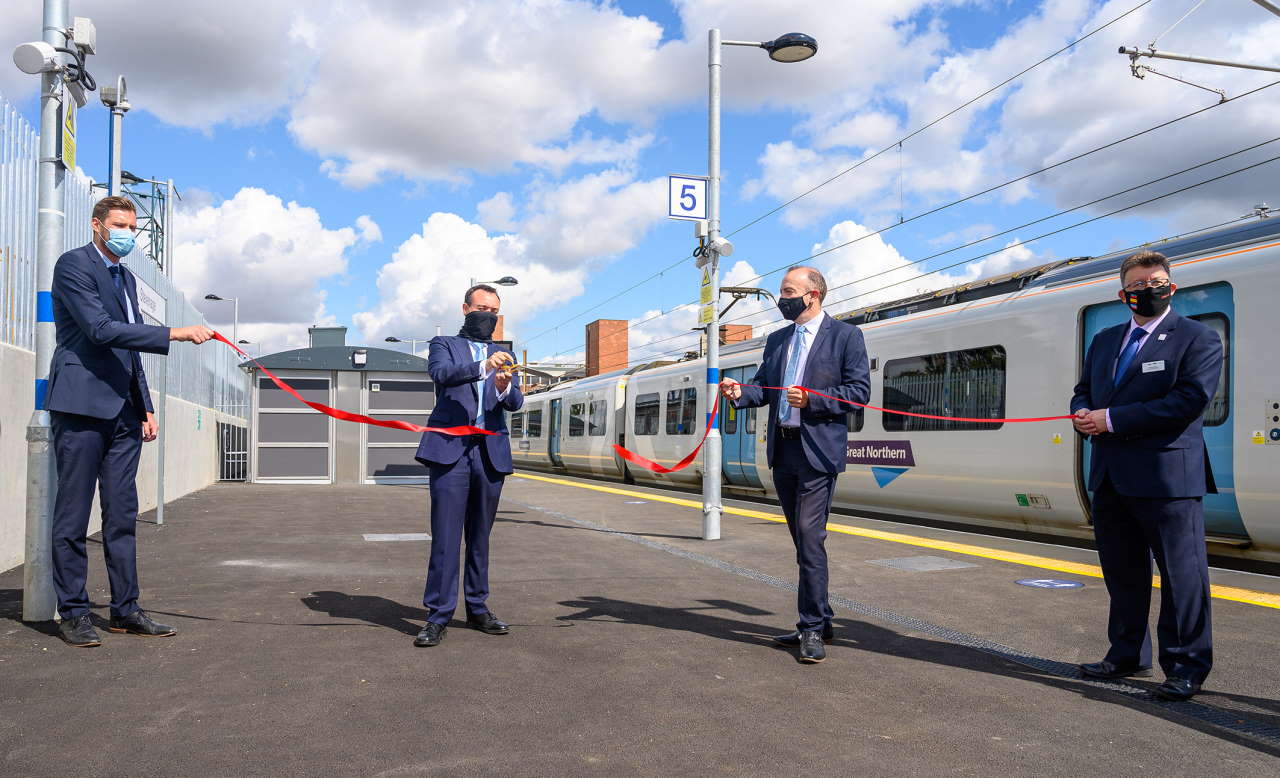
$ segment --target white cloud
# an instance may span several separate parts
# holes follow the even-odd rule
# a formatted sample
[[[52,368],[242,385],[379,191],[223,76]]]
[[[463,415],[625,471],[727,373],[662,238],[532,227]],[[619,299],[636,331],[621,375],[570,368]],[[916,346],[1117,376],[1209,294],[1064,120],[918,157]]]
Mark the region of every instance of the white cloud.
[[[515,219],[515,207],[510,192],[501,191],[489,198],[477,204],[477,217],[480,224],[488,230],[499,232],[510,232],[518,228]]]
[[[379,226],[370,215],[365,214],[357,217],[355,225],[359,232],[361,241],[367,243],[380,242],[383,236]]]
[[[379,302],[373,309],[355,314],[354,323],[372,343],[392,334],[401,337],[431,337],[437,325],[447,334],[455,333],[460,323],[462,296],[472,280],[511,275],[520,280],[517,287],[502,290],[505,335],[518,338],[518,323],[538,311],[553,308],[582,293],[585,269],[553,269],[530,253],[525,239],[513,234],[491,235],[482,227],[454,214],[437,212],[429,217],[420,232],[405,240],[378,273]]]
[[[305,341],[305,328],[311,324],[333,322],[325,307],[325,292],[318,286],[322,281],[345,273],[347,266],[345,252],[359,240],[356,228],[327,229],[314,209],[290,202],[257,188],[243,188],[232,198],[217,204],[200,197],[201,204],[178,210],[176,227],[175,280],[188,297],[211,322],[224,327],[232,322],[232,305],[202,299],[210,292],[228,299],[239,297],[240,338],[266,341],[274,349],[277,343]],[[377,230],[371,220],[361,230],[367,234],[369,226]]]
[[[120,73],[128,81],[128,96],[135,110],[146,110],[174,125],[206,129],[219,122],[245,123],[259,121],[283,109],[306,75],[312,51],[304,35],[306,20],[293,4],[242,0],[221,0],[215,4],[200,2],[155,2],[151,0],[74,0],[72,14],[91,18],[97,28],[98,54],[88,57],[88,68],[100,84],[113,84]],[[0,43],[6,58],[16,43],[40,38],[41,4],[36,2],[7,2]],[[38,79],[18,72],[6,62],[0,69],[0,90],[13,98],[38,91]],[[90,97],[97,111],[97,97]]]

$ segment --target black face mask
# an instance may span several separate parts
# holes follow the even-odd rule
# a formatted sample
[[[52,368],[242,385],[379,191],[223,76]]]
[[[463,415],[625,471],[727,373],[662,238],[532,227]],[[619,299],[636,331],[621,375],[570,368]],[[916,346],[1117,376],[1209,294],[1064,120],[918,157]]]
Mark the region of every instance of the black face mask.
[[[807,300],[807,294],[796,297],[780,297],[777,301],[777,307],[785,319],[790,321],[794,321],[807,310],[808,305]]]
[[[489,311],[472,311],[466,314],[463,325],[459,332],[460,336],[470,340],[482,342],[489,342],[496,327],[498,319],[497,314]]]
[[[1172,294],[1172,286],[1168,285],[1161,288],[1148,288],[1137,291],[1126,291],[1126,302],[1133,312],[1140,316],[1147,317],[1155,317],[1161,315],[1169,307]]]

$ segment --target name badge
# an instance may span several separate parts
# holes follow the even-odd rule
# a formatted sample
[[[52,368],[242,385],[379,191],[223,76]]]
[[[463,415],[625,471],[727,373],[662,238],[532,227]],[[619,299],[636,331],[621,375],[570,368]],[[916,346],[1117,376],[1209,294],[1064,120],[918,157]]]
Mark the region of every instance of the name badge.
[[[1162,359],[1158,361],[1146,362],[1142,363],[1142,372],[1145,373],[1157,372],[1165,370],[1165,363]]]

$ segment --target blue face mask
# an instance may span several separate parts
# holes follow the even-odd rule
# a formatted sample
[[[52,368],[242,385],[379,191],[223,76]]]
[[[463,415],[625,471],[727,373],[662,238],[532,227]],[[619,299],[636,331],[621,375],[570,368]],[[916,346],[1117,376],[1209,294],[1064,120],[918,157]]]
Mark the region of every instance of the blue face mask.
[[[128,255],[134,249],[135,243],[135,237],[132,231],[128,229],[111,229],[109,232],[109,238],[105,242],[106,247],[118,258],[122,258]]]

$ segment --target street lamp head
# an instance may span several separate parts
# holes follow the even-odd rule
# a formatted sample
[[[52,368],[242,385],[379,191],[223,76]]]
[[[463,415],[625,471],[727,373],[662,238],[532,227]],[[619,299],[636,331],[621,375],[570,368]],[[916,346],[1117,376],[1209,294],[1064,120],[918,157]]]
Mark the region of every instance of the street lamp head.
[[[251,341],[244,339],[240,339],[236,342],[239,344],[247,345],[252,343]]]
[[[812,37],[803,33],[791,32],[778,37],[772,41],[764,42],[763,47],[774,61],[786,63],[799,62],[810,58],[817,53],[817,41]]]
[[[518,280],[511,276],[505,276],[494,282],[494,283],[500,286],[514,286],[518,284]]]
[[[385,337],[385,342],[396,343],[403,342],[402,340],[396,337],[392,336]]]
[[[215,294],[210,293],[205,295],[204,299],[212,301],[222,301],[225,299]]]

